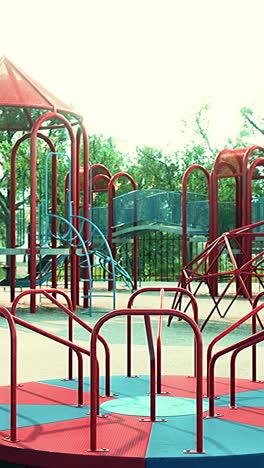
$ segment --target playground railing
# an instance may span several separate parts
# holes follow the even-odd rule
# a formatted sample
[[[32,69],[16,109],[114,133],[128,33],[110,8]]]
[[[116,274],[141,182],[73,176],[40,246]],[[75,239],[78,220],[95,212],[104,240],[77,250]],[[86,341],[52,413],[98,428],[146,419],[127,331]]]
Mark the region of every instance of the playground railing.
[[[105,451],[108,449],[97,449],[97,421],[99,394],[99,375],[97,369],[97,342],[99,332],[104,323],[113,318],[125,315],[128,316],[143,316],[145,321],[146,329],[147,333],[150,362],[150,418],[148,421],[156,422],[156,408],[155,404],[156,400],[155,387],[155,357],[151,326],[150,320],[150,316],[172,315],[185,321],[190,325],[194,333],[197,351],[196,356],[196,368],[197,372],[196,385],[196,450],[186,450],[186,453],[204,453],[203,448],[203,355],[203,346],[202,335],[196,322],[186,315],[181,312],[170,309],[153,309],[149,310],[145,309],[141,310],[137,309],[123,309],[110,312],[99,319],[94,328],[91,337],[91,358],[90,363],[91,365],[90,378],[93,383],[91,390],[90,413],[90,451],[94,452],[99,451]]]
[[[9,325],[11,342],[10,357],[10,374],[11,378],[10,393],[10,437],[6,437],[6,440],[13,442],[17,441],[16,436],[17,427],[16,426],[16,418],[17,410],[16,412],[17,390],[17,340],[15,323],[27,329],[37,333],[69,348],[75,351],[78,361],[78,388],[77,392],[78,396],[77,401],[77,406],[82,407],[84,403],[83,394],[83,361],[82,354],[90,356],[90,351],[80,346],[46,331],[27,322],[13,315],[6,309],[0,306],[0,315],[6,319]],[[95,366],[99,375],[99,369],[98,362],[95,362]]]
[[[225,330],[218,335],[212,340],[208,346],[207,351],[207,376],[209,372],[209,366],[211,361],[213,349],[216,343],[229,334],[234,330],[251,318],[252,318],[252,334],[256,334],[256,320],[258,312],[264,307],[264,304],[257,307],[253,307],[253,308],[250,312],[230,326]],[[252,380],[256,380],[256,360],[252,359]],[[207,392],[208,396],[210,395],[209,384],[209,379],[207,379]]]
[[[63,291],[55,289],[45,289],[41,290],[28,290],[21,293],[16,297],[12,305],[11,312],[15,317],[18,303],[24,296],[29,295],[35,295],[42,294],[63,311],[68,315],[68,341],[73,343],[73,321],[76,322],[90,333],[92,333],[92,328],[85,322],[73,313],[73,309],[72,302],[68,295]],[[105,339],[100,335],[98,337],[104,348],[105,354],[105,391],[107,396],[111,395],[110,394],[110,350],[108,345]],[[73,378],[72,351],[70,347],[69,351],[68,372],[68,379],[72,380]],[[61,295],[67,301],[68,307],[61,303],[56,299],[55,295]]]
[[[220,415],[215,413],[214,403],[215,397],[215,387],[214,383],[215,377],[215,366],[218,359],[222,356],[232,351],[236,352],[231,356],[230,368],[231,376],[231,380],[230,380],[232,395],[232,402],[234,402],[235,396],[234,397],[235,377],[235,362],[237,354],[241,350],[254,345],[264,340],[264,330],[248,337],[225,348],[221,350],[216,353],[211,357],[208,369],[208,376],[207,376],[209,387],[209,417],[217,417]],[[256,314],[262,309],[264,308],[264,303],[252,311],[256,313]]]
[[[257,349],[256,345],[252,345],[252,379],[253,381],[257,381]],[[252,317],[252,326],[251,324],[252,330],[252,334],[255,334],[257,331],[257,317],[261,328],[263,328],[263,324],[260,320],[258,315],[254,314]],[[258,305],[259,300],[263,297],[264,293],[264,291],[261,291],[255,298],[253,302],[253,309],[255,309]]]
[[[151,292],[160,292],[160,305],[164,304],[164,296],[166,292],[172,292],[176,294],[179,293],[188,297],[192,306],[193,317],[196,324],[199,325],[198,309],[198,305],[196,300],[192,294],[187,290],[180,287],[163,287],[156,286],[154,287],[146,287],[136,291],[130,296],[127,306],[127,308],[132,309],[135,299],[140,295]],[[127,318],[127,376],[130,377],[132,376],[132,317],[128,315]],[[161,350],[162,320],[162,316],[159,320],[158,328],[157,341],[157,360],[158,364],[157,379],[157,392],[160,393],[161,391]],[[195,367],[195,362],[196,344],[194,347],[194,365]],[[174,307],[175,298],[173,301],[172,309],[175,310]],[[196,375],[196,370],[194,367],[194,375]]]

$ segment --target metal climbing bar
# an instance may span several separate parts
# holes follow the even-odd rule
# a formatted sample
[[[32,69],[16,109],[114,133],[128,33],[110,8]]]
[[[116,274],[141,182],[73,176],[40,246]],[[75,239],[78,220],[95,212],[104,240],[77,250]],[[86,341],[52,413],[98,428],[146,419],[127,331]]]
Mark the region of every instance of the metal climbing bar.
[[[204,453],[203,448],[203,344],[202,335],[196,322],[186,315],[181,312],[170,309],[154,309],[150,310],[124,309],[123,309],[110,312],[99,319],[93,330],[91,338],[91,358],[90,363],[91,367],[90,374],[90,378],[93,383],[91,390],[90,413],[90,451],[96,452],[102,450],[97,448],[97,416],[99,393],[98,395],[99,381],[99,377],[96,364],[97,362],[97,342],[99,332],[104,323],[113,318],[125,315],[130,316],[137,316],[149,317],[153,315],[157,316],[161,315],[172,315],[185,321],[190,325],[194,333],[197,348],[196,359],[196,367],[197,371],[196,384],[196,450],[187,450],[186,453]]]

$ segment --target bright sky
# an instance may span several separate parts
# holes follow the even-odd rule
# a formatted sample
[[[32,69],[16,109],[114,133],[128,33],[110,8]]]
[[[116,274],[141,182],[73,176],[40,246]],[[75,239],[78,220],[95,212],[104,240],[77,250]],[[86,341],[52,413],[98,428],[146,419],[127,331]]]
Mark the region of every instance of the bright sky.
[[[209,102],[212,107],[210,130],[212,138],[219,144],[239,129],[239,109],[243,106],[251,106],[261,112],[264,101],[263,71],[263,28],[264,0],[74,0],[46,0],[42,2],[34,0],[1,0],[0,55],[4,54],[31,76],[64,101],[71,104],[85,117],[88,133],[98,132],[124,140],[128,145],[145,144],[164,147],[168,145],[177,149],[183,140],[181,120],[198,109],[201,104]]]

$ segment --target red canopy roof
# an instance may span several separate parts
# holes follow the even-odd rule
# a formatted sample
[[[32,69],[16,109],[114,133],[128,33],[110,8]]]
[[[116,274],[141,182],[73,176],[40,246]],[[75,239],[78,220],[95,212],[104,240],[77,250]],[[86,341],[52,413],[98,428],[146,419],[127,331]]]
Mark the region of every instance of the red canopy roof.
[[[69,114],[80,120],[80,115],[75,112],[67,105],[57,98],[44,88],[40,84],[33,80],[5,57],[0,58],[0,107],[2,114],[0,117],[0,128],[26,129],[27,130],[32,127],[32,123],[44,112],[32,112],[31,109],[52,111]],[[14,109],[12,113],[10,108],[20,108],[20,115],[16,113],[16,119],[14,116]],[[6,108],[9,108],[8,113]]]

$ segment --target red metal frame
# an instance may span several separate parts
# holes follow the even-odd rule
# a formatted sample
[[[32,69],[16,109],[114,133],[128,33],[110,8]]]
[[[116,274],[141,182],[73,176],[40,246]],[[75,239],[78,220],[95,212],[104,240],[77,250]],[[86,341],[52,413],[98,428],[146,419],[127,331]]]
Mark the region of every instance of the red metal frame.
[[[202,166],[198,165],[194,165],[189,168],[184,175],[182,182],[183,200],[182,210],[183,224],[183,243],[182,247],[183,269],[187,264],[187,245],[188,237],[186,216],[187,210],[187,184],[190,173],[195,169],[199,169],[203,171],[209,180],[208,198],[210,211],[209,232],[208,239],[210,243],[214,242],[219,236],[218,219],[218,208],[219,204],[218,197],[218,180],[222,178],[235,178],[235,184],[236,228],[252,224],[252,181],[256,179],[260,179],[264,176],[254,175],[254,169],[258,166],[264,166],[264,157],[257,157],[252,163],[250,160],[254,155],[254,151],[258,150],[264,152],[264,148],[257,146],[253,146],[250,148],[241,148],[233,150],[227,149],[220,152],[217,157],[210,173]],[[208,279],[208,283],[211,295],[215,297],[218,296],[218,259],[212,251],[208,257],[211,275]],[[252,256],[252,240],[244,238],[242,241],[243,253],[235,255],[238,269]],[[245,280],[246,289],[251,297],[252,295],[251,276]],[[244,290],[239,293],[245,294]],[[239,283],[237,288],[240,288]]]
[[[218,335],[212,340],[208,346],[207,351],[207,376],[209,373],[209,368],[212,357],[213,349],[216,343],[226,336],[226,335],[230,333],[251,318],[252,318],[252,335],[256,333],[256,320],[258,312],[264,307],[262,305],[258,307],[253,303],[253,308],[250,312],[230,326],[225,330]],[[256,359],[252,358],[252,380],[256,382]],[[207,394],[210,395],[209,382],[209,378],[207,381]],[[259,294],[258,298],[261,296]],[[260,294],[263,295],[264,293]]]
[[[125,177],[131,182],[132,186],[132,190],[137,190],[137,185],[132,176],[127,173],[123,172],[119,172],[112,177],[109,182],[108,189],[108,242],[114,259],[116,260],[116,246],[113,242],[113,234],[114,230],[113,225],[114,220],[113,205],[113,199],[116,194],[115,182],[121,177]],[[134,290],[138,289],[137,288],[138,278],[138,238],[134,236],[133,241],[133,272]],[[109,283],[109,290],[112,290],[113,285],[111,280]],[[137,226],[137,222],[134,222],[133,226]],[[111,272],[111,267],[109,264],[110,270]],[[135,209],[136,211],[136,204]]]
[[[11,380],[10,391],[10,404],[11,408],[10,413],[10,441],[15,442],[16,440],[16,399],[17,377],[17,340],[15,323],[25,328],[35,332],[66,346],[74,351],[75,351],[78,361],[78,406],[83,406],[83,363],[82,354],[90,356],[90,352],[84,348],[69,341],[59,337],[49,332],[43,330],[13,315],[6,309],[0,306],[0,314],[7,319],[9,325],[11,342],[10,359],[11,365],[10,376]],[[94,363],[97,368],[97,372],[99,372],[98,363]],[[5,439],[9,440],[9,436]]]
[[[91,361],[90,378],[93,383],[91,390],[90,413],[90,451],[98,451],[97,446],[97,421],[99,393],[99,375],[97,369],[97,341],[99,332],[104,323],[112,318],[124,315],[131,316],[144,316],[146,327],[149,337],[148,341],[149,345],[151,375],[150,396],[151,420],[154,421],[156,417],[155,410],[155,386],[154,382],[155,376],[155,358],[151,333],[151,326],[148,318],[152,315],[158,316],[161,315],[172,315],[185,321],[190,325],[194,333],[197,351],[196,356],[196,367],[197,371],[196,384],[196,409],[197,413],[196,422],[196,450],[192,451],[188,451],[188,453],[204,453],[203,448],[203,358],[203,344],[202,335],[195,321],[182,312],[177,311],[170,309],[151,309],[153,310],[120,309],[109,313],[99,319],[94,328],[91,337]]]
[[[14,317],[12,315],[4,306],[0,306],[0,315],[6,319],[8,323],[10,335],[10,437],[6,437],[6,440],[10,440],[12,442],[17,442],[16,433],[16,418],[17,386],[17,337]]]
[[[157,355],[157,393],[160,394],[162,393],[161,383],[162,367],[162,333],[163,319],[162,315],[160,315],[158,321],[157,341],[156,345]],[[164,289],[160,289],[160,303],[159,308],[164,310],[165,306],[164,299],[165,301],[164,293]]]
[[[160,307],[164,302],[164,298],[165,292],[174,292],[176,296],[176,294],[186,295],[190,298],[190,302],[192,306],[193,318],[194,322],[199,326],[198,307],[197,301],[191,292],[187,290],[180,287],[159,287],[148,287],[142,288],[134,292],[130,297],[127,306],[128,309],[132,309],[135,298],[140,295],[144,293],[153,292],[160,292]],[[132,318],[129,314],[127,317],[127,377],[132,377]],[[160,317],[157,338],[157,392],[161,394],[161,353],[162,331],[162,317]],[[194,363],[196,362],[196,345],[194,345]],[[196,369],[194,364],[194,375],[196,375]],[[173,301],[172,309],[175,310]]]
[[[77,215],[77,182],[76,159],[76,139],[71,125],[67,119],[61,115],[54,112],[50,112],[41,116],[33,125],[31,137],[31,150],[30,165],[31,169],[30,184],[30,243],[29,250],[31,263],[30,280],[30,289],[36,289],[36,260],[38,252],[36,240],[37,228],[36,224],[37,214],[36,204],[37,206],[36,194],[37,186],[36,182],[37,178],[37,146],[36,141],[38,132],[43,122],[49,120],[56,118],[62,121],[65,127],[68,132],[71,143],[71,160],[72,182],[72,211],[73,215]],[[73,280],[77,277],[77,257],[72,250],[71,257],[71,296],[74,308],[76,308],[77,302],[77,282]],[[31,306],[32,310],[35,310],[35,296],[31,296]],[[77,229],[76,218],[73,218],[73,226]],[[73,241],[77,244],[77,238]]]
[[[30,138],[30,241],[29,249],[30,261],[30,287],[35,290],[36,284],[36,258],[39,252],[36,237],[37,223],[36,225],[37,203],[40,201],[36,199],[37,179],[37,138],[41,138],[49,145],[50,151],[56,152],[53,144],[49,138],[41,134],[38,130],[53,128],[65,128],[69,136],[71,150],[72,196],[72,209],[74,217],[79,214],[79,199],[80,175],[79,170],[80,166],[81,144],[82,142],[83,167],[85,183],[84,185],[83,206],[84,217],[89,218],[90,200],[89,159],[89,144],[87,135],[83,125],[81,116],[34,81],[6,58],[2,56],[0,63],[5,75],[1,82],[0,104],[4,107],[20,107],[24,112],[28,123],[19,125],[15,130],[31,130],[28,134],[22,136],[14,145],[11,156],[11,177],[10,190],[11,232],[10,247],[16,249],[16,154],[20,145],[25,139]],[[79,302],[79,277],[78,258],[73,247],[70,252],[71,258],[71,295],[74,309]],[[57,163],[55,155],[52,162],[52,213],[57,215]],[[15,296],[16,260],[16,256],[12,254],[10,266],[10,288],[11,302]],[[52,288],[57,286],[56,268],[57,264],[56,255],[52,260]],[[31,107],[43,110],[42,115],[34,122],[30,112]],[[53,233],[57,231],[57,220],[54,216],[51,221]],[[71,122],[59,112],[75,116],[76,120]],[[35,311],[35,297],[31,296],[31,309]],[[78,218],[73,218],[73,227],[78,228]],[[56,239],[52,237],[51,247],[56,248]],[[87,225],[85,227],[84,240],[88,239]],[[72,127],[79,124],[76,136]],[[89,287],[88,282],[84,282],[84,290]],[[2,128],[2,130],[11,130],[8,126]]]
[[[81,123],[78,135],[82,136],[83,146],[82,144],[83,152],[83,178],[84,182],[83,199],[83,216],[89,220],[90,214],[90,208],[91,204],[90,195],[89,165],[89,143],[88,136],[86,132],[85,128]],[[80,180],[80,156],[81,146],[82,145],[78,144],[76,164],[76,174],[78,183],[77,190],[77,195],[79,198]],[[89,308],[89,300],[87,297],[89,294],[89,281],[83,281],[83,292],[84,297],[83,304],[85,308]],[[83,236],[85,243],[89,238],[90,233],[88,223],[84,223],[84,229]],[[83,274],[84,279],[88,279],[89,275],[88,268],[85,268]],[[79,268],[77,268],[77,277],[72,280],[78,283],[77,287],[79,288]],[[79,216],[79,208],[78,197],[77,201],[77,213]],[[77,257],[77,262],[79,262],[79,257]],[[78,218],[76,222],[78,223]],[[79,296],[79,289],[78,294]]]
[[[90,333],[94,330],[85,322],[81,320],[78,316],[73,313],[73,307],[72,302],[68,295],[63,291],[55,289],[51,289],[33,290],[28,290],[21,293],[16,297],[12,305],[11,309],[11,313],[15,316],[18,303],[23,297],[27,295],[34,296],[41,294],[48,298],[51,302],[57,306],[68,315],[68,341],[73,343],[73,321],[76,322]],[[105,352],[105,386],[106,396],[110,396],[110,350],[108,345],[105,339],[100,335],[97,337],[102,344],[104,348]],[[72,353],[70,348],[69,352],[68,371],[68,379],[72,380],[73,377],[72,372],[73,367],[72,364]],[[67,301],[68,307],[62,304],[56,299],[55,294],[60,295]]]
[[[232,404],[235,398],[234,394],[235,386],[235,362],[237,354],[243,349],[247,347],[255,345],[260,342],[264,340],[264,330],[263,330],[251,336],[225,348],[216,353],[211,357],[208,370],[209,394],[209,417],[217,417],[220,415],[215,413],[215,408],[214,404],[215,396],[215,387],[214,383],[215,377],[215,369],[216,361],[222,356],[232,351],[236,352],[231,355],[230,370],[231,368],[230,380],[232,396]],[[256,314],[262,309],[264,308],[264,303],[252,311]]]
[[[31,138],[31,134],[29,133],[19,138],[13,146],[10,158],[11,159],[10,163],[11,167],[10,171],[10,248],[17,248],[16,241],[16,164],[17,152],[21,144],[27,139]],[[16,256],[11,254],[10,259],[10,300],[13,301],[15,297],[16,271]],[[53,172],[52,170],[53,186],[54,190],[52,200],[52,208],[54,213],[57,213],[57,167],[56,160],[53,163]],[[52,261],[52,287],[56,288],[57,284],[57,279],[56,275],[57,263],[56,257],[54,257]],[[55,148],[51,140],[46,136],[38,132],[36,137],[41,139],[47,143],[51,152],[56,152]],[[52,228],[55,233],[56,231],[57,222],[54,217],[52,220]],[[52,247],[55,248],[57,244],[56,238],[52,238]]]
[[[187,247],[188,241],[187,218],[187,188],[188,180],[190,175],[194,170],[198,170],[202,171],[205,175],[207,179],[208,187],[208,197],[210,197],[209,184],[209,172],[201,165],[196,164],[188,168],[184,174],[182,181],[182,265],[184,268],[187,264]],[[209,200],[209,206],[210,204],[210,198]]]
[[[221,318],[225,317],[231,306],[241,293],[248,300],[251,305],[253,304],[251,289],[247,287],[251,284],[252,278],[256,278],[263,287],[263,279],[264,275],[260,266],[263,260],[264,250],[253,258],[247,257],[248,252],[244,252],[243,248],[246,242],[251,242],[255,238],[264,236],[264,233],[253,231],[264,224],[264,220],[260,222],[245,226],[223,234],[217,239],[212,242],[206,249],[188,264],[183,270],[178,284],[191,290],[191,284],[198,281],[198,285],[193,292],[195,296],[200,289],[202,282],[208,286],[210,295],[214,304],[211,310],[201,326],[201,330],[203,330],[216,309]],[[221,254],[226,250],[234,269],[223,272],[214,271]],[[230,274],[230,279],[224,289],[219,296],[217,300],[215,298],[211,280],[217,279]],[[236,291],[224,314],[221,314],[219,307],[220,303],[225,296],[229,288],[234,281],[236,281]],[[237,258],[232,252],[231,242],[241,250],[243,256],[246,260],[244,264],[238,265]],[[181,301],[180,297],[173,305],[177,308]],[[256,271],[259,266],[260,272]],[[183,310],[186,311],[189,305]],[[242,241],[245,237],[245,242]]]

